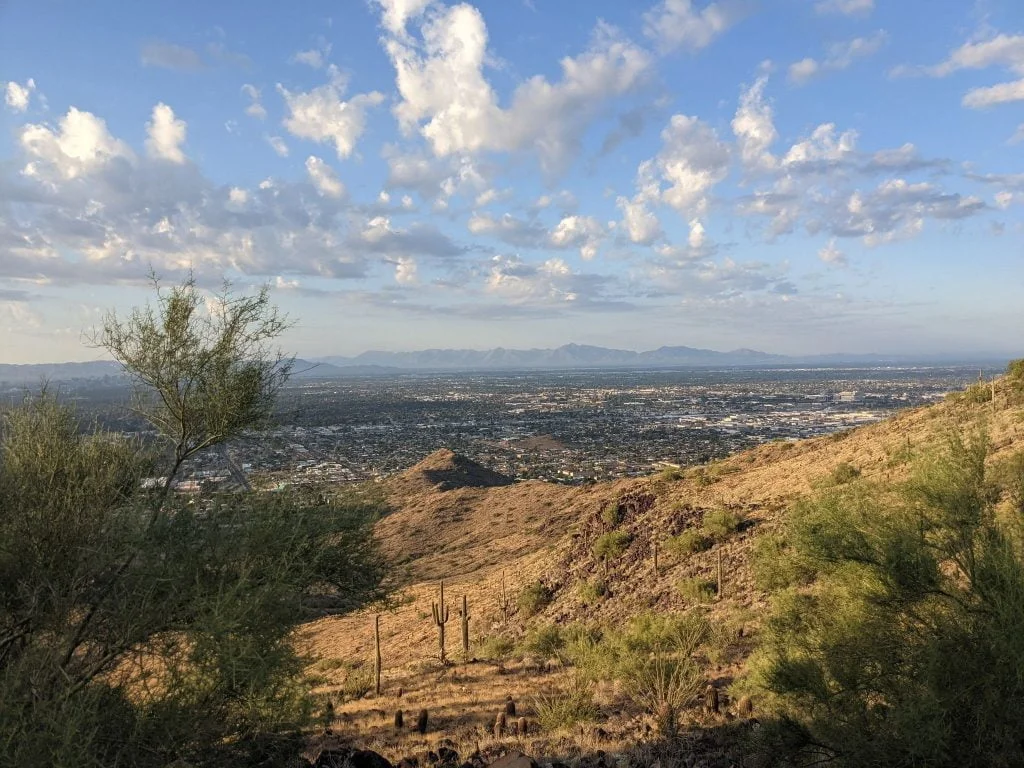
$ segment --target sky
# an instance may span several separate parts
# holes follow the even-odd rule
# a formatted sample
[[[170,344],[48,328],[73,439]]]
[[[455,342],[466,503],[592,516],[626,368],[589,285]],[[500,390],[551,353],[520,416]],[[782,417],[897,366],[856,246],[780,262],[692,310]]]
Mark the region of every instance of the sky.
[[[300,356],[434,348],[550,347],[572,342],[641,350],[673,345],[786,353],[986,354],[1020,356],[1024,322],[1024,4],[1018,0],[476,0],[332,0],[145,3],[0,1],[0,364],[82,360],[103,357],[82,335],[111,311],[121,313],[152,300],[154,272],[166,286],[192,273],[205,291],[228,281],[243,294],[269,284],[274,301],[295,321],[281,345]]]

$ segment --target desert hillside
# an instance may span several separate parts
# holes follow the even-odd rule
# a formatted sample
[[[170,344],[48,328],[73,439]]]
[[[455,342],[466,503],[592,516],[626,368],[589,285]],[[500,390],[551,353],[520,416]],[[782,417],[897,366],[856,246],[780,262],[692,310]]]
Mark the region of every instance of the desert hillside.
[[[494,717],[510,696],[529,720],[535,698],[559,687],[568,673],[552,661],[508,648],[540,626],[588,621],[613,626],[643,611],[705,611],[716,630],[718,648],[707,669],[708,682],[721,692],[721,713],[692,715],[706,725],[722,724],[734,716],[729,686],[741,675],[768,598],[756,588],[749,564],[754,539],[779,525],[791,504],[844,472],[886,482],[904,478],[911,460],[939,444],[944,433],[983,418],[990,434],[993,460],[1024,447],[1022,409],[997,390],[995,401],[972,403],[963,397],[904,412],[878,424],[811,440],[768,443],[715,463],[640,479],[572,488],[534,481],[516,483],[447,450],[439,450],[383,486],[393,512],[378,524],[377,535],[404,583],[394,604],[379,611],[383,668],[381,696],[365,690],[373,652],[373,613],[320,619],[305,626],[304,638],[336,715],[332,738],[351,738],[394,759],[448,739],[470,751],[516,747],[531,754],[577,754],[598,749],[612,751],[649,731],[649,724],[620,704],[609,690],[599,723],[556,735],[536,731],[494,739]],[[441,665],[432,608],[442,578],[451,618],[446,626],[449,664]],[[401,708],[409,719],[424,707],[430,711],[430,728],[425,735],[393,727],[393,713]],[[463,655],[458,613],[465,595],[469,609],[470,653]],[[680,533],[716,530],[688,552],[679,548]],[[529,611],[520,598],[526,592],[543,596]],[[594,552],[614,545],[612,556],[598,557]]]

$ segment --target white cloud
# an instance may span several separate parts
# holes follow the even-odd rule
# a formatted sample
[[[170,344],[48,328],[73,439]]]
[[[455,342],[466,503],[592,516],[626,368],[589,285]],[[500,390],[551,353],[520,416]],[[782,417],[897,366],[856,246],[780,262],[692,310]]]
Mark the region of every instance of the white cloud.
[[[305,166],[311,181],[321,195],[335,198],[339,198],[344,194],[345,188],[333,169],[329,166],[320,157],[309,156],[305,162]]]
[[[790,65],[788,69],[788,76],[790,81],[799,84],[803,84],[818,74],[821,68],[821,66],[817,60],[808,57]]]
[[[5,103],[10,110],[17,113],[23,113],[28,109],[32,93],[37,88],[33,78],[29,78],[24,85],[22,85],[14,81],[7,82],[5,88]]]
[[[826,123],[818,126],[807,139],[798,142],[791,147],[782,160],[783,166],[789,166],[820,162],[831,163],[840,162],[855,155],[858,133],[854,130],[845,131],[837,137],[835,123]]]
[[[514,90],[508,108],[503,108],[482,70],[488,60],[488,32],[480,11],[466,3],[449,7],[439,6],[420,26],[421,44],[393,32],[383,43],[396,71],[396,83],[401,99],[393,109],[404,133],[420,132],[437,156],[486,151],[515,151],[535,148],[547,170],[560,170],[577,149],[582,134],[605,101],[635,89],[650,68],[650,55],[606,25],[599,24],[588,49],[577,56],[561,59],[561,78],[554,83],[539,75],[528,78]],[[395,28],[388,14],[398,5],[385,5],[385,27]]]
[[[347,84],[345,78],[332,66],[329,70],[331,81],[308,92],[291,92],[279,83],[277,89],[286,102],[289,112],[283,123],[291,135],[320,143],[333,142],[338,158],[346,158],[351,155],[366,126],[366,111],[384,101],[383,93],[375,92],[355,95],[347,101],[342,100]]]
[[[702,249],[705,243],[706,235],[704,226],[699,219],[692,219],[689,223],[688,247],[696,251]]]
[[[228,199],[229,205],[230,205],[236,208],[242,208],[247,204],[249,197],[247,191],[238,187],[231,187],[229,190]]]
[[[1003,83],[992,86],[974,88],[967,92],[962,101],[963,106],[974,109],[979,109],[1010,102],[1024,100],[1024,78],[1016,81]]]
[[[963,69],[982,69],[994,66],[1002,66],[1024,76],[1024,35],[1012,35],[1000,34],[988,39],[966,43],[953,51],[947,59],[938,65],[924,68],[922,72],[937,77],[943,77]]]
[[[156,105],[153,109],[151,122],[146,124],[147,135],[146,144],[147,153],[154,158],[168,161],[177,164],[183,164],[186,159],[181,147],[186,138],[187,129],[185,121],[176,118],[171,107],[161,102]]]
[[[630,240],[636,244],[649,245],[655,242],[662,234],[662,229],[658,218],[647,206],[645,201],[636,199],[630,200],[624,197],[619,197],[617,202],[623,213],[623,222]]]
[[[551,246],[562,248],[579,248],[581,257],[585,260],[592,260],[597,254],[600,243],[604,236],[604,229],[594,217],[573,215],[563,218],[552,231],[550,235]]]
[[[295,63],[303,64],[314,69],[320,69],[324,67],[330,54],[332,46],[328,43],[324,43],[320,46],[312,49],[297,52],[292,56],[291,61]]]
[[[411,257],[400,257],[395,264],[395,281],[401,284],[414,284],[418,282],[418,269],[416,260]]]
[[[250,99],[250,104],[246,107],[245,113],[250,116],[262,120],[266,118],[267,114],[266,110],[261,102],[261,91],[253,85],[249,84],[244,84],[241,88],[241,92]]]
[[[818,256],[821,261],[831,266],[844,267],[848,265],[848,257],[838,247],[836,243],[836,239],[832,238],[823,248],[819,250]]]
[[[376,0],[383,12],[382,21],[386,29],[396,36],[403,36],[408,21],[421,15],[427,8],[433,0]]]
[[[767,75],[762,75],[747,89],[742,92],[739,105],[731,124],[732,129],[737,141],[743,165],[748,171],[757,171],[770,170],[776,166],[777,160],[770,152],[770,147],[779,137],[774,124],[772,107],[764,100],[764,90],[767,83]]]
[[[644,14],[644,32],[663,52],[683,48],[693,51],[705,48],[739,19],[738,8],[735,4],[712,2],[699,11],[691,0],[662,0],[659,4]]]
[[[22,128],[19,137],[20,144],[29,161],[23,171],[25,175],[43,180],[70,179],[90,174],[116,158],[132,158],[132,153],[129,147],[108,132],[105,121],[92,114],[72,107],[59,122],[59,130],[55,131],[44,125],[28,124]]]
[[[278,136],[266,136],[265,139],[274,151],[279,157],[289,157],[289,148],[283,138]]]
[[[820,62],[812,58],[806,58],[789,66],[788,75],[791,82],[801,85],[824,71],[838,71],[848,69],[856,60],[871,56],[878,52],[888,39],[887,32],[880,30],[869,36],[854,38],[848,41],[833,43],[827,47],[824,59]]]
[[[816,12],[822,14],[861,15],[866,15],[871,13],[874,8],[874,0],[817,0],[815,7]]]
[[[183,72],[197,72],[203,69],[204,65],[201,55],[193,49],[178,45],[159,41],[151,41],[143,45],[140,54],[140,60],[143,66],[154,67]]]
[[[708,196],[712,188],[728,175],[730,155],[728,146],[719,139],[715,130],[697,118],[683,115],[674,115],[661,135],[663,146],[655,160],[662,179],[668,187],[661,192],[661,200],[681,213],[704,213],[708,205]]]

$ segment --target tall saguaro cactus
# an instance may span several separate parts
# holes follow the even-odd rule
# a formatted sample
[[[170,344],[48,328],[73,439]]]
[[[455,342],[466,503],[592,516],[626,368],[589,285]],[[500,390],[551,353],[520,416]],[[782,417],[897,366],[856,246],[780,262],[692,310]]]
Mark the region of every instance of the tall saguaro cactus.
[[[445,605],[444,594],[444,583],[441,579],[440,586],[440,603],[433,603],[432,608],[433,620],[439,631],[440,660],[443,665],[446,661],[445,626],[449,618],[449,608]]]
[[[381,680],[382,660],[380,640],[380,614],[375,615],[374,628],[375,659],[374,664],[375,692],[378,697],[381,693]]]
[[[462,646],[465,660],[469,659],[469,620],[467,596],[463,594],[462,603],[462,608],[460,617],[462,634]]]

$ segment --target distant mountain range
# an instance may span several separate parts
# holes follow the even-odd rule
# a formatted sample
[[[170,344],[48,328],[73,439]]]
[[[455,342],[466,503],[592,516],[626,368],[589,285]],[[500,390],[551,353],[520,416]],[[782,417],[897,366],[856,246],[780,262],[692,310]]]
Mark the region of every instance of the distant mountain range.
[[[369,351],[353,357],[327,356],[296,360],[294,376],[300,378],[325,378],[386,375],[412,371],[458,371],[537,370],[614,368],[759,367],[800,365],[817,366],[847,365],[968,364],[1005,364],[1005,359],[994,356],[973,358],[955,357],[863,354],[859,355],[837,354],[806,356],[786,356],[749,349],[738,349],[726,352],[682,346],[663,346],[654,350],[640,352],[577,344],[568,344],[552,349],[513,349],[497,348],[489,350],[432,349],[412,352]],[[108,360],[76,363],[33,364],[22,365],[0,364],[0,382],[17,385],[34,385],[44,380],[63,381],[109,379],[113,383],[124,377],[119,365]]]

